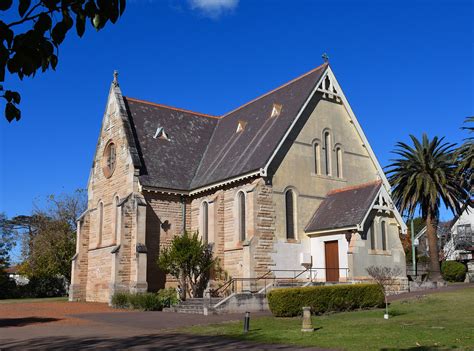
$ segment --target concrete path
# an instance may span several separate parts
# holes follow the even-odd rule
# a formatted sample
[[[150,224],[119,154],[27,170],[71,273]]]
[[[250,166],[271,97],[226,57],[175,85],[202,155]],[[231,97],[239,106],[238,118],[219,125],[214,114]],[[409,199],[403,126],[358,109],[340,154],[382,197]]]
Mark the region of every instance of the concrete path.
[[[261,344],[237,340],[216,336],[201,336],[176,332],[175,328],[202,324],[210,324],[239,320],[244,316],[240,314],[208,316],[157,312],[138,312],[132,313],[106,312],[75,315],[72,317],[82,319],[85,323],[74,325],[48,323],[16,327],[0,327],[0,350],[13,349],[23,350],[36,349],[61,350],[66,349],[121,349],[196,350],[324,350],[319,348],[302,348],[290,345],[272,344]],[[262,316],[268,313],[254,313],[252,317]]]

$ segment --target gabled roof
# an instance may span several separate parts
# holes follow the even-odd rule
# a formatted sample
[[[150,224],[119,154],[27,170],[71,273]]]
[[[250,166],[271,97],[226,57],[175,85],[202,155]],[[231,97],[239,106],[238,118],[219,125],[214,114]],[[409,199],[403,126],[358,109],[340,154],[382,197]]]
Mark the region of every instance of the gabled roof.
[[[355,229],[360,227],[380,190],[382,181],[374,181],[376,182],[367,183],[351,187],[344,188],[329,192],[325,198],[317,209],[307,225],[305,229],[305,233],[311,233],[342,229]]]
[[[182,190],[189,190],[192,180],[218,121],[217,117],[210,116],[188,111],[151,103],[131,98],[124,97],[133,126],[134,132],[143,166],[139,177],[141,184],[152,187]],[[159,127],[165,132],[168,138],[154,138]]]
[[[318,83],[328,66],[324,64],[262,96],[220,117],[212,116],[152,103],[131,98],[124,98],[142,163],[140,181],[143,186],[188,191],[263,169],[268,162]],[[162,128],[169,138],[154,138],[158,128]],[[274,105],[282,105],[277,117],[271,117]],[[244,126],[243,130],[237,132],[238,123]]]
[[[218,123],[192,183],[192,189],[263,168],[281,140],[322,75],[327,65],[322,65],[317,68],[298,78],[254,100],[223,116]],[[278,117],[270,118],[274,104],[282,105],[281,111]],[[240,120],[246,122],[245,129],[242,133],[236,133],[236,128]]]

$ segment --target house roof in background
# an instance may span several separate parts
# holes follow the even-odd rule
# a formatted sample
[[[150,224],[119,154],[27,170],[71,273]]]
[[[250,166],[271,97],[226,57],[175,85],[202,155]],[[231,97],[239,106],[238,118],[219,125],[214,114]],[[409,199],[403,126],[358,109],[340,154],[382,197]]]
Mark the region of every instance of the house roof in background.
[[[317,209],[307,225],[305,229],[305,233],[322,232],[326,230],[334,230],[355,227],[361,224],[364,219],[380,189],[382,184],[381,180],[373,182],[366,183],[355,186],[339,189],[328,193],[326,197]]]
[[[143,164],[141,170],[140,181],[143,186],[188,191],[260,170],[269,160],[307,100],[328,66],[324,64],[283,85],[220,117],[213,116],[130,98],[124,97],[137,146]],[[282,107],[277,117],[270,117],[274,106]],[[242,130],[237,133],[237,128],[240,123]],[[158,128],[162,128],[158,133],[161,137],[156,137]],[[161,136],[162,131],[166,133],[167,138]]]

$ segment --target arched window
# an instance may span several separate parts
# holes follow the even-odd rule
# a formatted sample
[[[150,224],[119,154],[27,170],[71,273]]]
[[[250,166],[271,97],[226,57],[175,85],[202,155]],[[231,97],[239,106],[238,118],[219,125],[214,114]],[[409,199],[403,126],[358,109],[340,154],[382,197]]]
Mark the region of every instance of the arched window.
[[[314,170],[315,174],[319,174],[321,173],[320,164],[320,147],[319,143],[314,143],[313,149],[314,151]]]
[[[331,175],[331,137],[329,131],[324,132],[324,142],[325,162],[325,174],[327,175]]]
[[[202,219],[202,239],[204,243],[208,243],[209,237],[209,231],[208,208],[208,204],[205,200],[202,204],[202,209],[201,213]]]
[[[375,221],[373,221],[370,227],[370,246],[371,250],[375,250],[376,248],[375,242],[376,238],[375,233]]]
[[[119,206],[119,196],[115,196],[114,201],[114,225],[115,243],[119,242],[118,241],[119,230],[120,224],[121,209]]]
[[[286,235],[287,239],[295,239],[295,211],[294,194],[293,190],[288,190],[285,194],[286,217]]]
[[[381,224],[382,248],[383,251],[387,250],[387,239],[386,226],[386,222],[384,221],[382,221]]]
[[[337,176],[338,178],[342,178],[343,177],[342,160],[342,151],[341,147],[337,147],[336,152],[336,164]]]
[[[240,191],[237,196],[238,202],[238,226],[239,240],[242,241],[246,240],[246,201],[245,194],[241,191]]]
[[[98,245],[101,245],[103,232],[103,224],[104,220],[103,217],[103,213],[104,209],[103,202],[99,202],[98,215]]]

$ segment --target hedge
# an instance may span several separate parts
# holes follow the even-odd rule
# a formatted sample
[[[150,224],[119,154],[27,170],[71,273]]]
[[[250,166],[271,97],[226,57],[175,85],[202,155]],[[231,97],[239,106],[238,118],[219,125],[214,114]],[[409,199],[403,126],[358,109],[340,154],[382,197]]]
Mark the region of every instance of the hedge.
[[[465,265],[459,262],[455,261],[444,261],[442,264],[441,269],[443,278],[447,281],[452,282],[463,282],[465,279],[466,274],[466,270],[467,270]]]
[[[310,306],[312,314],[322,314],[327,312],[340,311],[347,311],[357,309],[380,307],[384,307],[384,295],[381,287],[375,284],[367,284],[354,284],[327,286],[318,286],[295,288],[276,289],[271,291],[268,295],[268,301],[270,309],[273,315],[279,317],[290,317],[302,314],[302,307]]]

